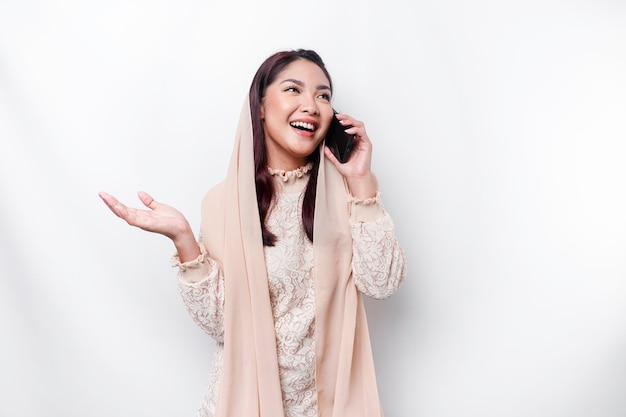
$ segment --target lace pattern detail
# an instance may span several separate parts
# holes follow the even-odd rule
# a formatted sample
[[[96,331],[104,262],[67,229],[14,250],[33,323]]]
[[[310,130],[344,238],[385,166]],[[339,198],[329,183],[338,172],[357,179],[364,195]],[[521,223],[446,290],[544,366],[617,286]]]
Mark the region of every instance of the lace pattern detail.
[[[197,417],[213,417],[215,414],[222,370],[223,368],[223,344],[218,344],[217,349],[214,354],[212,364],[207,390],[205,394],[201,408],[198,410]]]
[[[274,169],[268,166],[268,170],[272,176],[279,177],[282,181],[287,182],[291,179],[297,180],[295,179],[301,178],[311,170],[314,164],[310,162],[305,165],[294,170],[287,171]]]
[[[268,229],[278,237],[276,245],[265,249],[271,302],[275,326],[280,378],[286,417],[317,416],[317,396],[315,382],[315,360],[314,331],[315,307],[313,279],[313,247],[301,224],[302,192],[293,194],[279,194],[267,222]]]
[[[366,205],[379,204],[381,204],[382,198],[381,194],[378,190],[375,195],[372,197],[365,199],[360,199],[351,195],[350,193],[348,196],[348,202],[350,203]]]
[[[188,283],[179,279],[179,290],[187,310],[190,315],[197,325],[207,333],[221,343],[223,343],[224,323],[223,313],[224,299],[224,281],[221,270],[217,264],[212,258],[207,259],[211,266],[211,273],[204,280],[194,283]]]
[[[279,193],[267,221],[268,229],[278,237],[276,246],[264,248],[267,266],[271,305],[274,317],[280,380],[283,397],[285,417],[317,417],[317,392],[315,384],[315,344],[314,340],[315,304],[313,258],[313,246],[306,236],[301,223],[301,208],[303,193]],[[353,273],[356,288],[367,296],[380,299],[390,296],[405,278],[406,272],[404,254],[394,236],[394,224],[385,211],[384,216],[375,221],[358,223],[351,226],[353,241]],[[202,407],[198,412],[198,417],[213,417],[218,395],[219,385],[223,364],[223,318],[224,284],[222,272],[215,261],[208,257],[208,261],[212,262],[211,275],[196,284],[179,281],[180,290],[187,309],[196,323],[219,342]]]
[[[390,216],[385,211],[383,217],[374,222],[362,222],[351,225],[353,240],[353,258],[352,265],[354,280],[358,290],[370,297],[377,299],[388,298],[396,291],[405,278],[406,274],[406,265],[404,252],[395,238],[394,225]]]

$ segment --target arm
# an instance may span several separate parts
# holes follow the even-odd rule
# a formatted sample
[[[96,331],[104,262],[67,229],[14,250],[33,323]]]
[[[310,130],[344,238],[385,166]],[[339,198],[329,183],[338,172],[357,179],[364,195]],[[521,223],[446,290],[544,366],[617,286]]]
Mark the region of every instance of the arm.
[[[179,290],[186,308],[191,317],[198,326],[220,343],[223,343],[224,325],[223,315],[224,299],[224,280],[222,272],[216,261],[208,256],[204,246],[200,243],[201,254],[194,260],[182,263],[176,254],[172,259],[172,266],[179,267]]]
[[[345,131],[356,136],[356,141],[348,161],[342,164],[335,157],[329,149],[325,148],[325,157],[330,160],[344,178],[350,192],[350,219],[353,242],[353,258],[352,265],[354,281],[357,289],[367,296],[379,299],[387,298],[395,292],[406,276],[406,265],[404,253],[395,237],[393,221],[382,207],[378,190],[378,182],[371,170],[372,144],[365,129],[364,123],[340,112],[337,117],[343,126],[352,126]]]
[[[404,253],[395,237],[393,220],[383,208],[380,199],[380,193],[373,198],[364,201],[352,198],[350,215],[353,240],[353,255],[352,266],[354,281],[357,289],[367,296],[377,299],[383,299],[392,295],[404,280],[406,275],[406,262]]]
[[[161,234],[171,239],[177,251],[172,260],[172,264],[179,267],[179,288],[187,310],[197,324],[210,335],[219,341],[223,340],[223,289],[224,285],[222,273],[216,262],[208,257],[203,245],[197,243],[188,222],[184,216],[174,208],[154,200],[149,194],[141,191],[138,195],[140,200],[149,210],[127,207],[109,194],[101,191],[100,197],[113,213],[131,225],[153,233]]]

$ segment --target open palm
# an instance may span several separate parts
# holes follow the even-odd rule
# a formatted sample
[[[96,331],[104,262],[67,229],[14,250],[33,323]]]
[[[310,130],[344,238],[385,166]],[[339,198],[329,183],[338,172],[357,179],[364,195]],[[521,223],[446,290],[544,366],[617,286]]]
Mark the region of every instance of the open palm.
[[[144,192],[139,192],[138,196],[141,201],[148,209],[139,209],[126,206],[114,197],[106,192],[100,192],[99,195],[112,212],[117,216],[124,220],[129,224],[150,232],[158,233],[166,236],[174,240],[181,235],[187,233],[190,228],[189,223],[182,213],[170,206],[156,201],[148,194]]]

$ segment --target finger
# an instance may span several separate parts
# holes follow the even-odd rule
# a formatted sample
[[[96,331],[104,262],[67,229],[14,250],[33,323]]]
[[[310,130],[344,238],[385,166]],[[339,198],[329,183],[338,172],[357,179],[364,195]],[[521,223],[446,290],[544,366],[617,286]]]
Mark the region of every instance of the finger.
[[[123,219],[125,219],[128,215],[128,211],[125,205],[118,201],[116,198],[109,194],[104,192],[100,192],[99,195],[104,202],[115,215]]]
[[[364,132],[360,132],[356,134],[357,137],[359,142],[363,145],[368,145],[370,148],[372,145],[371,141],[368,135]]]
[[[350,116],[346,114],[341,112],[337,112],[335,115],[335,116],[340,123],[350,118]]]
[[[139,198],[145,206],[153,210],[155,209],[158,204],[152,197],[152,196],[145,192],[141,191],[137,194]]]
[[[348,126],[364,128],[364,123],[361,121],[353,118],[353,117],[343,114],[338,114],[337,119],[339,120],[340,124],[344,126]]]
[[[113,196],[103,191],[100,191],[98,194],[101,199],[106,203],[109,201],[113,201],[116,200]]]
[[[341,123],[345,129],[346,133],[355,135],[360,138],[364,138],[365,137],[368,141],[366,130],[364,125],[362,122],[355,120],[350,120],[346,119]]]
[[[359,130],[365,131],[365,128],[363,123],[355,120],[344,120],[343,123],[341,123],[343,126],[355,129],[361,129]]]
[[[117,199],[111,195],[104,192],[99,192],[99,196],[108,207],[117,215],[117,213],[115,209],[115,206],[119,203]]]

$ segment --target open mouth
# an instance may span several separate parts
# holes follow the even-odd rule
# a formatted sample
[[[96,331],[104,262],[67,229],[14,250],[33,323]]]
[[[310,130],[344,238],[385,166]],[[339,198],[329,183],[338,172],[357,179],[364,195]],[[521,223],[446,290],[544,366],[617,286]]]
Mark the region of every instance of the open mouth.
[[[315,127],[313,124],[309,123],[296,121],[297,122],[291,122],[290,125],[295,128],[301,130],[309,132],[313,132],[315,131]]]

